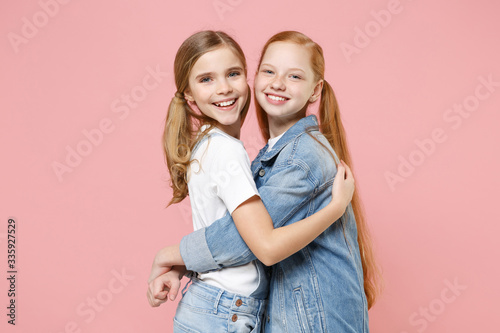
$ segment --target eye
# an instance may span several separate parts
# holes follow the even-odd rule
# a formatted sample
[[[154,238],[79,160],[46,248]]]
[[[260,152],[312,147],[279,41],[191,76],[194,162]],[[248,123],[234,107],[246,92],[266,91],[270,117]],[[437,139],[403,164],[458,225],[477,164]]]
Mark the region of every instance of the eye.
[[[209,77],[204,77],[200,79],[200,83],[206,83],[211,81],[211,78]]]
[[[236,77],[241,75],[242,74],[238,71],[234,71],[232,72],[231,72],[227,75],[230,77]]]
[[[298,75],[292,74],[289,76],[293,79],[299,80],[303,78],[302,77]]]
[[[275,73],[271,70],[267,69],[264,69],[260,72],[271,75]]]

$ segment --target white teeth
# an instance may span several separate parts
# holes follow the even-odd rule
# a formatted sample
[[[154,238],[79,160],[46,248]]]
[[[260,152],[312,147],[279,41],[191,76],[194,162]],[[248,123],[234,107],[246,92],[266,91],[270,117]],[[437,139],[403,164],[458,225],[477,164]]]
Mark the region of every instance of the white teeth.
[[[286,99],[282,97],[272,95],[268,95],[269,98],[275,101],[285,101]]]
[[[219,103],[213,103],[217,106],[220,107],[224,107],[229,106],[235,103],[236,99],[234,99],[232,100]]]

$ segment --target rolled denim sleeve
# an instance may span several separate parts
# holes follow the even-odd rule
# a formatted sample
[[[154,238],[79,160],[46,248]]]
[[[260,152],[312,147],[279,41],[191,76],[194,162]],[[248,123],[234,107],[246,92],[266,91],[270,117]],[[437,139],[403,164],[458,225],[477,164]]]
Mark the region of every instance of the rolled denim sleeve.
[[[182,238],[180,245],[180,252],[186,267],[189,270],[199,272],[204,272],[218,269],[218,267],[214,260],[206,242],[205,233],[205,228],[203,228],[193,232]]]
[[[256,258],[241,237],[229,212],[222,218],[216,221],[206,228],[199,230],[184,237],[181,242],[181,255],[186,265],[187,269],[199,272],[246,264]],[[316,181],[312,176],[307,164],[296,161],[272,173],[264,185],[259,188],[261,198],[273,221],[275,228],[301,220],[307,216],[311,209],[301,209],[304,205],[311,203],[316,191]]]

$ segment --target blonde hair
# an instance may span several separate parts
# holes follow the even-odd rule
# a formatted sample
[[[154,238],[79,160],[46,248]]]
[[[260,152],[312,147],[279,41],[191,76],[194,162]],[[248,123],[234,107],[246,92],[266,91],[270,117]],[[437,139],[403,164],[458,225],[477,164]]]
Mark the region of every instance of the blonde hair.
[[[322,133],[330,143],[339,158],[343,160],[351,167],[352,163],[347,143],[345,131],[341,121],[340,111],[338,105],[333,89],[324,78],[325,64],[322,48],[308,37],[301,33],[294,31],[285,31],[272,36],[263,47],[257,70],[259,70],[261,63],[269,45],[275,42],[291,42],[304,47],[310,50],[311,58],[311,64],[315,77],[316,81],[323,80],[323,86],[321,94],[321,100],[319,108],[320,128]],[[353,209],[356,221],[358,233],[358,241],[364,277],[364,289],[368,304],[368,308],[371,308],[380,292],[381,274],[379,268],[376,264],[372,247],[372,242],[360,199],[356,191],[351,202]],[[267,115],[260,105],[256,103],[256,108],[257,118],[262,136],[267,141],[269,138],[269,125]]]
[[[217,123],[215,119],[210,118],[199,112],[195,112],[190,106],[184,97],[184,93],[189,87],[189,78],[192,68],[200,57],[206,53],[222,47],[227,47],[232,50],[242,63],[246,77],[247,71],[246,61],[242,49],[234,39],[222,31],[202,31],[192,35],[184,41],[178,50],[174,62],[174,74],[177,91],[171,101],[168,109],[163,136],[163,143],[164,153],[170,176],[171,186],[173,190],[173,196],[167,206],[180,202],[188,195],[187,178],[187,173],[191,158],[192,149]],[[250,98],[248,98],[241,112],[241,124],[243,124],[250,105]],[[196,135],[203,124],[210,125],[200,135]],[[251,88],[247,86],[249,93]]]

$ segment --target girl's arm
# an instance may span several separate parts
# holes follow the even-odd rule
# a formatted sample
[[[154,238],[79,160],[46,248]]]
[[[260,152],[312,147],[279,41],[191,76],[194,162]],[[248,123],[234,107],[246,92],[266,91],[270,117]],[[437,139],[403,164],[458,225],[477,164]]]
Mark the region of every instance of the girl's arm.
[[[350,202],[354,191],[354,180],[351,170],[342,160],[338,167],[338,171],[332,187],[332,200],[325,208],[305,219],[289,225],[274,229],[273,222],[262,202],[256,195],[243,203],[233,211],[232,218],[239,232],[247,245],[259,260],[267,265],[271,265],[284,259],[304,247],[317,237],[342,215]],[[180,252],[179,244],[162,248],[156,254],[150,276],[150,281],[169,270],[171,266],[185,264]]]
[[[354,190],[354,180],[351,169],[341,160],[333,186],[332,193],[333,200],[324,208],[318,212],[298,222],[275,229],[271,218],[264,205],[258,196],[254,196],[243,203],[233,211],[232,217],[241,236],[250,249],[261,262],[268,266],[272,265],[288,257],[303,248],[311,242],[330,226],[334,222],[342,216],[351,200]]]
[[[184,266],[184,262],[181,256],[179,246],[178,244],[161,248],[156,254],[152,266],[148,283],[150,283],[157,277],[167,272],[174,266]]]

